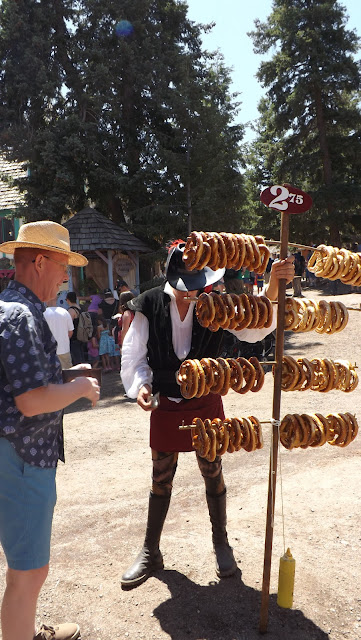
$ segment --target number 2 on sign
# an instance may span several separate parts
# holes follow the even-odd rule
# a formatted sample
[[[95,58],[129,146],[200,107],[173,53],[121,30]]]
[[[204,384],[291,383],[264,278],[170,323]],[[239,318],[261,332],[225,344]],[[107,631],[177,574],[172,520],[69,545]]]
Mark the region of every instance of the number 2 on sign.
[[[270,194],[277,196],[267,205],[271,208],[274,208],[283,211],[287,210],[288,206],[287,198],[290,196],[289,192],[287,188],[283,186],[277,185],[273,185],[270,189]]]

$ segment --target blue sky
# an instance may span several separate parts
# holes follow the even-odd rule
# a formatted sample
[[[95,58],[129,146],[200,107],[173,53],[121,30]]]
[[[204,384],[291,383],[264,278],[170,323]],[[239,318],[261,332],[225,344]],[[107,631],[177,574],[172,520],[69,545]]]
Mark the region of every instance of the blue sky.
[[[233,68],[231,76],[233,81],[231,89],[240,93],[241,109],[239,118],[242,123],[258,118],[257,104],[262,94],[262,87],[254,77],[261,61],[262,57],[253,53],[252,42],[246,33],[254,29],[254,20],[258,18],[264,21],[271,11],[272,0],[187,0],[189,8],[188,14],[191,20],[204,24],[212,22],[217,23],[211,33],[204,36],[203,41],[204,47],[210,50],[219,49],[223,55],[227,66]],[[361,0],[344,0],[339,3],[344,6],[349,17],[348,28],[356,30],[361,37]],[[251,131],[246,130],[246,140],[252,136]]]

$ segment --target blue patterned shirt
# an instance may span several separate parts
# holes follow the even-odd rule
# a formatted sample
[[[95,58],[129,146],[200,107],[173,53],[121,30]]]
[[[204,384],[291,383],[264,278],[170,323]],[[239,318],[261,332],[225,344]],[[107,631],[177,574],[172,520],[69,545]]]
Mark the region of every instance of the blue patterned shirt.
[[[56,351],[57,344],[43,315],[45,306],[32,291],[19,282],[12,281],[0,295],[0,437],[6,437],[14,447],[18,455],[27,463],[44,468],[56,467],[58,459],[64,460],[62,419],[63,411],[41,414],[31,417],[26,417],[16,408],[15,397],[34,389],[52,384],[62,384],[61,366]]]

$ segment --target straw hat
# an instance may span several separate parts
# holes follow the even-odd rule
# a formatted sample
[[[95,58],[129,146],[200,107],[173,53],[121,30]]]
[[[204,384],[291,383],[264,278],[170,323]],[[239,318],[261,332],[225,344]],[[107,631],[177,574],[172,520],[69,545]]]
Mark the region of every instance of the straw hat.
[[[51,221],[38,221],[25,224],[20,227],[17,239],[16,241],[11,241],[0,244],[0,251],[4,253],[12,255],[17,248],[35,248],[44,249],[66,255],[69,259],[69,266],[84,266],[88,264],[87,259],[80,254],[70,250],[70,239],[68,230],[63,226]]]

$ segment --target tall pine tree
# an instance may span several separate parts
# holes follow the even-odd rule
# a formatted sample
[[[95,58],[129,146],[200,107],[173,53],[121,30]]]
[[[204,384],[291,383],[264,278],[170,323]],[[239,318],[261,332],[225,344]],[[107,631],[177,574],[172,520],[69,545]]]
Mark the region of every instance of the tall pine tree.
[[[350,240],[354,234],[361,232],[360,213],[361,189],[361,114],[359,105],[360,93],[360,63],[354,59],[360,45],[356,34],[346,28],[347,18],[344,7],[334,0],[274,0],[271,14],[265,22],[257,20],[252,35],[255,53],[270,55],[261,65],[257,75],[267,93],[260,103],[260,117],[257,128],[258,137],[254,146],[252,164],[257,167],[251,175],[262,184],[290,182],[311,193],[314,200],[313,211],[295,222],[292,227],[299,238],[317,241],[326,240],[334,244],[340,244],[341,240]]]
[[[30,177],[21,184],[26,191],[26,215],[28,219],[49,218],[57,219],[84,206],[88,198],[112,219],[161,244],[172,235],[185,235],[190,225],[199,227],[208,222],[215,228],[224,228],[226,215],[230,224],[237,225],[239,209],[244,197],[240,150],[243,128],[233,123],[238,106],[229,91],[230,77],[221,57],[211,56],[201,49],[202,26],[188,20],[186,2],[172,0],[48,0],[46,10],[35,0],[4,0],[0,8],[0,55],[3,71],[0,75],[0,149],[29,164]]]

